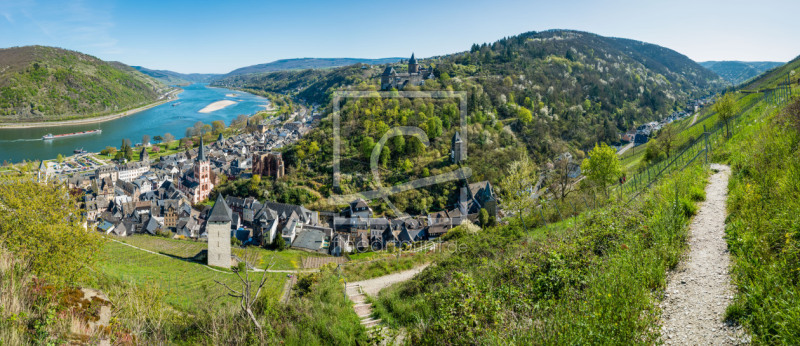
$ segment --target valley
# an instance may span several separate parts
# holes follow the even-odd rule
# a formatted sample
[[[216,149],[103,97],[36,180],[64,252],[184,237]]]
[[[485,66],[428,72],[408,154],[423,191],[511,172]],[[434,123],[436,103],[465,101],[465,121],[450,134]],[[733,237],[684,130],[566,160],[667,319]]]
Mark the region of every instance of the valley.
[[[590,345],[800,344],[800,154],[800,56],[788,60],[784,32],[763,34],[792,8],[760,18],[735,6],[635,4],[498,3],[496,7],[466,2],[382,4],[208,3],[100,3],[90,0],[59,7],[58,16],[36,2],[0,6],[0,31],[11,28],[20,35],[1,36],[0,71],[0,344],[153,345]],[[744,33],[736,27],[752,20]]]

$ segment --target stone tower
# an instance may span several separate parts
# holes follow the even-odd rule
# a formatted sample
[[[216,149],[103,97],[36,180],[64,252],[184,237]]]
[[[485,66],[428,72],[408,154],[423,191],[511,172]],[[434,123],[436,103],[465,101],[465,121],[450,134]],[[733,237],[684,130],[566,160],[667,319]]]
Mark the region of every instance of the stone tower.
[[[214,205],[209,214],[206,227],[208,239],[208,265],[217,267],[228,268],[232,266],[231,255],[231,233],[232,211],[228,206],[220,193]]]
[[[418,73],[419,73],[419,66],[416,59],[414,55],[414,53],[412,53],[412,55],[408,62],[408,70],[409,74]]]
[[[451,158],[452,162],[457,164],[463,161],[466,157],[464,150],[464,144],[462,140],[458,131],[456,131],[451,141]]]
[[[149,163],[149,155],[146,147],[143,147],[140,153],[140,161]]]

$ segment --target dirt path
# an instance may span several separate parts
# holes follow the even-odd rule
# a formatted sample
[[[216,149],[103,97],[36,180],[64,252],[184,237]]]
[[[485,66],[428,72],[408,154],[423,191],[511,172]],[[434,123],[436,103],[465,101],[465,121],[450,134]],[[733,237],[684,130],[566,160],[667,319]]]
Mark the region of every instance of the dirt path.
[[[695,124],[698,118],[698,116],[700,112],[698,111],[697,110],[694,114],[692,122],[688,125],[691,126]]]
[[[621,155],[623,154],[634,146],[635,143],[634,142],[630,142],[630,143],[622,147],[617,153],[617,155]]]
[[[666,344],[719,345],[731,345],[745,343],[749,340],[740,327],[728,325],[723,321],[725,309],[733,299],[733,288],[730,282],[729,270],[730,258],[724,236],[726,209],[727,188],[730,171],[729,167],[720,165],[712,165],[712,169],[719,170],[710,178],[710,182],[706,189],[706,200],[701,206],[690,227],[689,242],[689,251],[676,270],[669,274],[668,285],[661,306],[663,312],[661,331],[662,339]]]
[[[418,273],[425,269],[430,264],[424,264],[416,268],[367,280],[365,280],[348,283],[348,286],[360,286],[363,293],[376,297],[379,291],[396,283],[408,280]]]

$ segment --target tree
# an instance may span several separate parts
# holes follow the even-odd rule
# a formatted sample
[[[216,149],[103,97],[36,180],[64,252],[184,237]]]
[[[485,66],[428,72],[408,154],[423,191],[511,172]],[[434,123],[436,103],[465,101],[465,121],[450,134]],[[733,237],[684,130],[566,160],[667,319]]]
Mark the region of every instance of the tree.
[[[255,282],[250,278],[246,265],[230,267],[237,276],[241,283],[241,290],[236,290],[230,287],[225,283],[215,280],[217,284],[222,286],[228,290],[228,295],[234,298],[240,298],[240,307],[244,313],[248,316],[259,331],[259,337],[263,336],[261,326],[254,314],[252,309],[267,281],[267,274],[274,265],[276,261],[272,257],[266,270],[264,270],[262,277],[258,283],[257,288],[253,287]],[[244,272],[244,276],[242,276],[241,272]]]
[[[442,133],[442,120],[438,117],[434,116],[430,118],[429,117],[426,123],[427,127],[427,134],[429,139],[438,138]]]
[[[185,136],[183,137],[193,137],[198,134],[197,133],[196,129],[192,127],[187,127],[185,131]]]
[[[163,141],[163,137],[159,135],[157,135],[153,137],[153,139],[157,144]]]
[[[121,158],[123,158],[128,161],[132,160],[133,156],[133,150],[131,146],[131,143],[129,139],[123,139],[122,142],[119,153],[117,154],[121,154]]]
[[[282,251],[286,249],[287,245],[285,240],[281,235],[277,235],[273,241],[273,248],[277,250],[278,251]]]
[[[175,137],[170,133],[166,133],[163,137],[163,141],[168,144],[174,141],[175,139]]]
[[[246,126],[248,118],[247,115],[241,114],[240,114],[232,121],[232,125],[233,125],[242,126],[240,127]]]
[[[404,172],[410,172],[413,167],[413,163],[408,159],[404,159],[406,160],[401,160],[399,164],[400,169]]]
[[[318,151],[319,153],[320,148],[317,142],[315,141],[311,141],[308,147],[308,153],[310,156],[314,156]]]
[[[726,128],[726,137],[730,137],[729,125],[729,121],[734,115],[737,111],[736,103],[732,94],[728,93],[716,101],[712,107],[712,110],[717,113],[720,121],[723,122]]]
[[[360,146],[360,150],[362,154],[365,158],[369,158],[375,145],[374,139],[371,137],[365,136],[361,141]]]
[[[183,138],[181,141],[183,142],[182,145],[185,148],[183,149],[190,150],[193,146],[193,142],[191,139],[187,138]]]
[[[668,159],[671,155],[671,151],[675,145],[675,143],[677,140],[677,132],[673,125],[670,124],[665,126],[659,131],[657,136],[656,141],[658,145],[665,153]]]
[[[486,228],[489,224],[489,216],[488,212],[485,208],[481,208],[479,212],[478,218],[479,224],[480,222],[481,227]]]
[[[64,159],[63,155],[59,153],[60,154],[58,154],[56,159],[59,164],[63,163]]]
[[[570,170],[573,166],[572,160],[570,158],[562,156],[557,159],[553,164],[553,179],[550,185],[551,189],[558,198],[562,200],[569,194],[571,185],[573,180],[570,176]]]
[[[28,263],[35,274],[58,286],[74,284],[81,281],[96,261],[104,240],[93,230],[88,231],[83,228],[84,218],[78,203],[78,196],[71,195],[65,185],[40,184],[30,177],[19,177],[7,175],[0,178],[0,234],[4,248]]]
[[[117,149],[115,147],[107,146],[105,149],[101,150],[100,154],[103,155],[114,156],[117,151]]]
[[[518,214],[524,230],[528,232],[524,220],[523,215],[533,204],[532,194],[537,180],[537,172],[534,164],[526,155],[522,159],[512,162],[509,166],[508,171],[502,182],[504,197],[504,204],[507,209]]]
[[[219,120],[216,120],[211,123],[212,130],[215,135],[217,135],[221,133],[225,128],[225,124],[223,121]]]
[[[200,133],[203,135],[210,133],[212,130],[212,126],[208,124],[204,124],[201,128],[201,129]]]
[[[384,146],[381,150],[379,160],[380,164],[385,168],[387,165],[391,156],[391,150],[388,146]]]
[[[150,142],[150,136],[146,134],[142,136],[142,142],[141,142],[143,146],[147,146]]]
[[[533,119],[533,117],[531,111],[524,107],[519,107],[517,111],[517,115],[520,122],[524,124],[530,123]]]
[[[615,150],[604,143],[594,147],[588,154],[589,158],[584,161],[581,166],[583,173],[588,179],[604,189],[615,181],[621,174],[621,164]]]

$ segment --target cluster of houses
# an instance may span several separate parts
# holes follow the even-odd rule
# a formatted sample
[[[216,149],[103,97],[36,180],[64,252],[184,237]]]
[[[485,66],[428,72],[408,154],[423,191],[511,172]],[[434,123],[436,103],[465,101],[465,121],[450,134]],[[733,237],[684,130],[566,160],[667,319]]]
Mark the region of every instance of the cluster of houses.
[[[274,128],[267,126],[259,127],[255,131],[226,138],[221,135],[213,144],[200,143],[198,148],[160,158],[151,162],[146,148],[142,148],[139,161],[99,167],[95,171],[71,177],[63,177],[71,188],[85,190],[83,202],[87,219],[98,231],[118,236],[141,234],[205,241],[210,244],[206,255],[209,264],[224,265],[230,257],[230,243],[234,237],[246,245],[271,246],[279,237],[292,248],[334,255],[369,249],[380,249],[438,237],[465,220],[476,222],[481,208],[494,217],[497,212],[497,200],[490,183],[486,181],[470,184],[464,183],[459,192],[458,203],[448,210],[421,216],[392,219],[376,217],[366,201],[356,200],[338,213],[312,211],[302,206],[258,200],[252,197],[218,196],[213,206],[198,204],[208,198],[222,176],[233,178],[256,174],[277,179],[285,174],[283,158],[276,150],[301,138],[313,124],[311,118],[301,118],[297,121]],[[458,163],[466,158],[463,142],[457,132],[452,139],[451,161]]]
[[[690,101],[685,110],[675,111],[660,121],[643,124],[636,128],[625,133],[620,136],[622,141],[628,143],[632,142],[637,146],[648,142],[650,137],[657,132],[663,127],[671,123],[688,117],[698,111],[700,107],[713,103],[713,98],[703,98]]]

